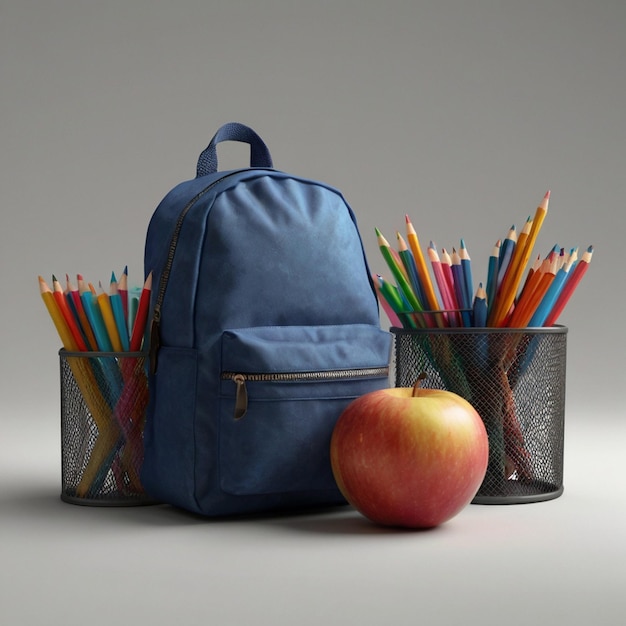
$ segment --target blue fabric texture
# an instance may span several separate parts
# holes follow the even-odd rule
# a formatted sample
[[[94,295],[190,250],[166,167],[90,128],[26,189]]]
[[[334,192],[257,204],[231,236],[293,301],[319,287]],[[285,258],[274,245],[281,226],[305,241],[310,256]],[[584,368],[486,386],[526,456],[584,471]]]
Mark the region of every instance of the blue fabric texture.
[[[378,307],[354,214],[339,191],[327,185],[268,168],[271,158],[258,147],[259,136],[239,123],[217,133],[212,144],[233,138],[257,144],[254,160],[262,166],[226,172],[210,172],[176,186],[157,207],[148,228],[144,260],[146,274],[152,271],[156,370],[150,373],[150,401],[145,430],[145,457],[141,478],[146,491],[159,500],[209,516],[344,503],[333,478],[329,458],[330,437],[337,418],[350,401],[364,393],[389,386],[390,334],[380,328]],[[240,420],[235,417],[240,388],[231,376],[244,375],[247,411]]]

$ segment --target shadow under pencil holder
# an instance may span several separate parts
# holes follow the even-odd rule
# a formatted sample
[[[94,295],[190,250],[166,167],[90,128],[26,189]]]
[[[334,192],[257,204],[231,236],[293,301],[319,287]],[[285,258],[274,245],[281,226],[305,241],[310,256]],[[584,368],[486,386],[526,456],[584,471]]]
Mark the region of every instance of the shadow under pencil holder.
[[[143,490],[139,477],[143,456],[143,431],[148,401],[148,387],[145,363],[147,354],[140,352],[70,352],[63,349],[59,351],[61,388],[62,500],[69,503],[96,506],[129,506],[154,503]]]
[[[427,375],[421,385],[454,392],[469,401],[480,415],[486,428],[489,440],[489,462],[485,478],[472,503],[480,504],[511,504],[542,501],[559,497],[563,491],[563,458],[567,327],[553,326],[544,328],[447,328],[411,329],[391,328],[395,341],[395,386],[412,387],[421,372]]]

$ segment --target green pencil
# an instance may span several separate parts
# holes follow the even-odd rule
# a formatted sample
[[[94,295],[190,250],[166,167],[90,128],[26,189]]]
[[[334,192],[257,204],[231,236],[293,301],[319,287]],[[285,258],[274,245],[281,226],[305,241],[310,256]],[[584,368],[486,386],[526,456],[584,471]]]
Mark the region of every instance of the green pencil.
[[[389,244],[378,228],[375,228],[379,247],[383,256],[393,275],[400,289],[415,312],[422,312],[423,308],[417,298],[405,276],[392,254],[390,248]]]

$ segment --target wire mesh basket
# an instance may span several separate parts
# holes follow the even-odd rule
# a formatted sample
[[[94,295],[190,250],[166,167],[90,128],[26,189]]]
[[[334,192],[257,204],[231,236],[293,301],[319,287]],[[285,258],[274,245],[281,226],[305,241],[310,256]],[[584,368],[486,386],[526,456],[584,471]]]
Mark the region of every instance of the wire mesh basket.
[[[69,503],[96,506],[127,506],[154,503],[143,490],[139,476],[143,455],[143,430],[148,400],[148,390],[144,353],[73,352],[60,349],[62,486],[61,499]]]
[[[395,383],[397,387],[411,387],[421,372],[427,374],[421,386],[452,391],[470,402],[483,419],[489,439],[489,462],[485,478],[473,501],[482,504],[508,504],[541,501],[556,498],[563,493],[563,458],[567,327],[553,326],[546,328],[506,329],[494,328],[390,329],[395,336]]]

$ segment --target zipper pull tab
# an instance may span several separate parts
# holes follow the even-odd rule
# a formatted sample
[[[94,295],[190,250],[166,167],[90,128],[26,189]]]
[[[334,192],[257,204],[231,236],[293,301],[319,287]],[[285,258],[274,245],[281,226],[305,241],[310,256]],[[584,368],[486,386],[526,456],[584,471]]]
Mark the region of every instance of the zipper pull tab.
[[[246,414],[248,406],[248,400],[246,384],[245,383],[246,380],[243,374],[235,374],[232,379],[237,384],[235,402],[234,419],[239,420]]]
[[[150,342],[149,355],[150,371],[152,375],[155,375],[157,370],[158,353],[160,345],[160,333],[159,328],[160,324],[159,322],[160,316],[155,310],[155,313],[151,323],[150,334]]]

